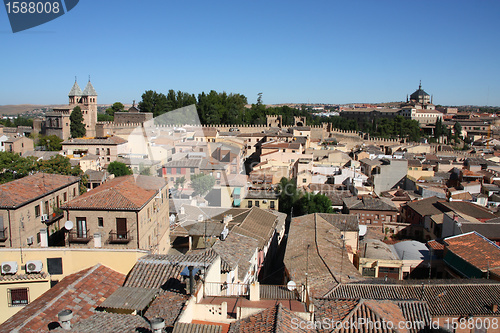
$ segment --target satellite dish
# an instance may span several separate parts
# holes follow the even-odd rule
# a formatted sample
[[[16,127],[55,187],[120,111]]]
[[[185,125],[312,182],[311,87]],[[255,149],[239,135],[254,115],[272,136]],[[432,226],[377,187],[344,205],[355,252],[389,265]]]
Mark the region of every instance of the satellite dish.
[[[287,284],[287,289],[291,291],[297,290],[296,289],[296,283],[293,281],[289,281]]]
[[[66,221],[64,226],[66,230],[70,231],[73,227],[74,225],[72,221],[68,220],[69,221]]]

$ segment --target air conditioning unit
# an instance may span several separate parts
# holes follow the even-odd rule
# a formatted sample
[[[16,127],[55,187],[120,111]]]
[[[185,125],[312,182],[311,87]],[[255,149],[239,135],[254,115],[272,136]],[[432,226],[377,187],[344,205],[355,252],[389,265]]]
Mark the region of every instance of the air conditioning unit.
[[[1,273],[4,274],[16,274],[18,269],[18,265],[16,261],[9,261],[7,262],[3,262],[1,265]]]
[[[48,216],[47,214],[43,214],[40,216],[41,222],[44,222],[48,220]]]
[[[34,260],[32,261],[28,261],[26,264],[26,273],[39,273],[42,271],[43,265],[42,261],[38,260]]]

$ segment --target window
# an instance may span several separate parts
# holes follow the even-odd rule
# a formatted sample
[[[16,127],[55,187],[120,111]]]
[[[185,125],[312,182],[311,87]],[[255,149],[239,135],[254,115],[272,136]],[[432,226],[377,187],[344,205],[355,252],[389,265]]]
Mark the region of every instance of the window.
[[[66,202],[67,200],[67,193],[63,193],[63,202]]]
[[[96,155],[99,155],[99,148],[96,148]]]
[[[106,155],[110,155],[110,148],[107,148],[106,151]]]
[[[176,168],[176,174],[181,174],[181,168]]]
[[[73,197],[77,196],[76,195],[76,188],[73,188]]]
[[[270,201],[270,207],[271,209],[275,209],[275,202],[274,201]]]
[[[258,207],[260,207],[260,201],[256,200],[255,202],[255,206]]]
[[[307,181],[306,177],[305,179],[304,177],[302,180],[303,183],[306,183]]]
[[[362,276],[371,277],[375,277],[375,268],[367,268],[365,266],[362,270]]]
[[[251,208],[253,203],[250,199],[248,202],[248,208]]]
[[[9,306],[23,306],[28,304],[29,302],[28,292],[28,288],[19,288],[15,289],[8,289]]]
[[[102,227],[101,228],[104,226],[103,217],[98,217],[98,227]]]
[[[40,215],[40,205],[36,205],[38,206],[35,206],[35,217],[39,217]]]
[[[193,174],[195,173],[195,168],[190,168],[190,173]]]

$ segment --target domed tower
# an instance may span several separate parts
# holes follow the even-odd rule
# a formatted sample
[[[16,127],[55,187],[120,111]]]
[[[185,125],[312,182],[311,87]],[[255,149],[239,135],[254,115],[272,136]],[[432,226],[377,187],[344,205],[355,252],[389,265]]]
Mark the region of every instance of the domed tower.
[[[86,126],[86,137],[95,137],[95,128],[97,121],[97,94],[94,88],[91,83],[90,78],[82,94],[81,100],[83,105],[81,108]]]
[[[410,95],[410,101],[422,105],[422,108],[426,108],[424,106],[431,103],[430,99],[430,95],[428,94],[422,89],[421,83],[420,81],[419,87],[420,88]]]

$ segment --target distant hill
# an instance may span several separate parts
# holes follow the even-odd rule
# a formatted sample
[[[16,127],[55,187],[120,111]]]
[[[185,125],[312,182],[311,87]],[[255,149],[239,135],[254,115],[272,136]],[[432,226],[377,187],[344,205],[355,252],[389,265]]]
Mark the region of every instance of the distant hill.
[[[0,115],[16,115],[29,111],[45,107],[49,107],[46,105],[37,105],[27,104],[24,104],[20,105],[0,105]]]
[[[13,116],[37,109],[50,108],[56,108],[67,107],[67,104],[61,105],[44,105],[24,104],[18,105],[0,105],[0,115],[11,115]],[[103,107],[104,109],[110,106],[110,104],[99,104],[98,107]],[[131,104],[129,105],[125,105],[126,110],[132,106]]]

